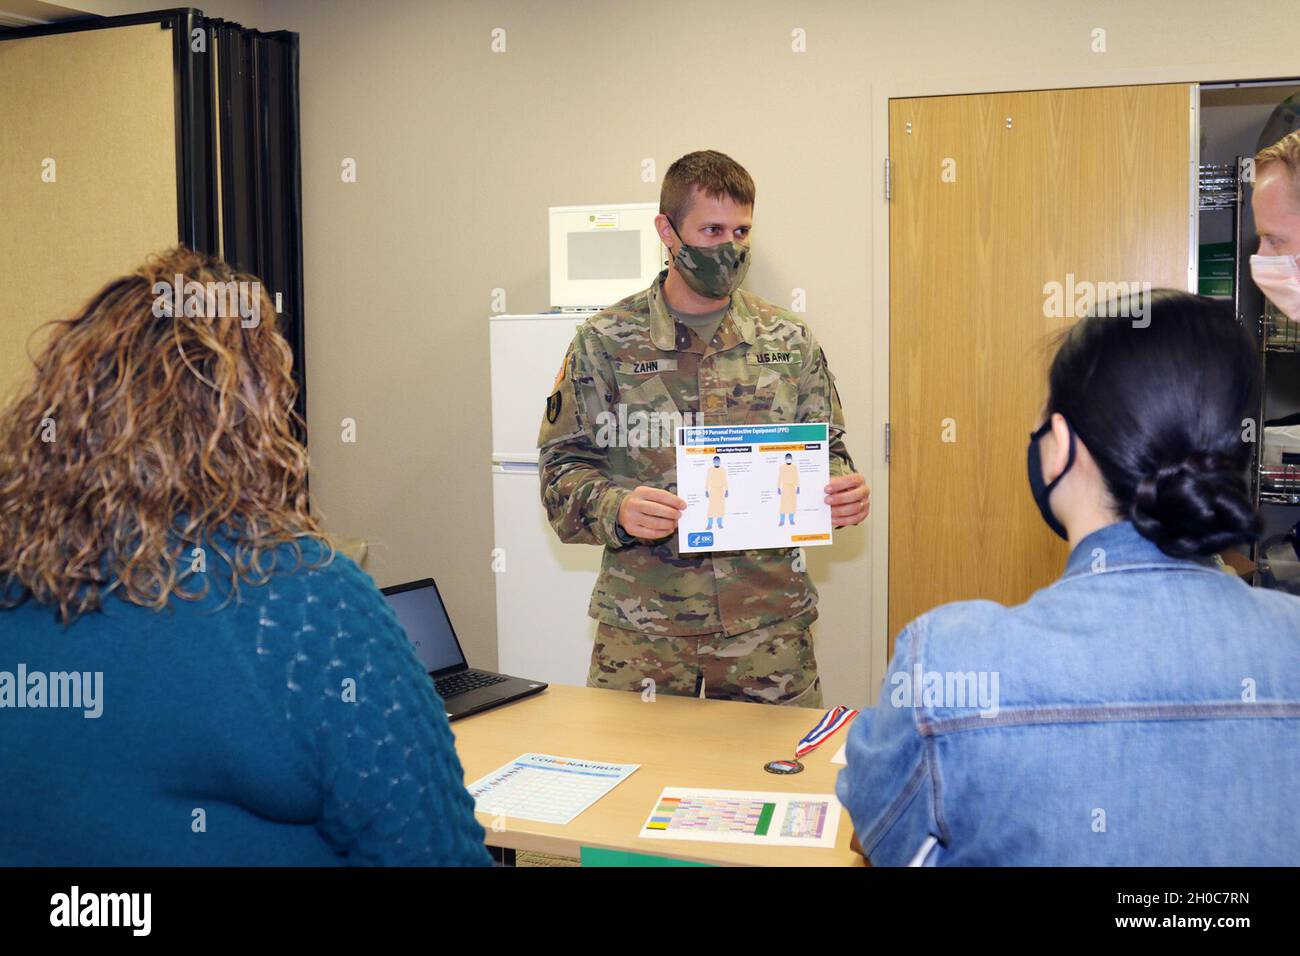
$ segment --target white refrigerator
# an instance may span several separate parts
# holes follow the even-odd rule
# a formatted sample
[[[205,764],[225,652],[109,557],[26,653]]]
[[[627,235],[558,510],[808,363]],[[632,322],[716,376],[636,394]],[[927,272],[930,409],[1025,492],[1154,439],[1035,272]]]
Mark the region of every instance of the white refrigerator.
[[[490,318],[490,353],[494,551],[499,666],[501,672],[558,684],[585,685],[596,625],[586,612],[599,567],[603,549],[596,545],[562,544],[549,524],[541,502],[536,441],[547,397],[576,328],[593,312],[524,315],[495,315]]]

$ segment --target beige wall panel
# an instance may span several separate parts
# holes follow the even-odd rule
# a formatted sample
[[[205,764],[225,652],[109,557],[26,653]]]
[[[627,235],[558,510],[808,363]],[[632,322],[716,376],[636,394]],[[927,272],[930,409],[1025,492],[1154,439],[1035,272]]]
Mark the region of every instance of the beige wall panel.
[[[155,24],[97,30],[0,42],[0,282],[0,398],[6,398],[29,373],[28,348],[35,355],[44,335],[32,333],[48,321],[66,317],[110,278],[134,268],[148,253],[174,244],[178,237],[172,35]],[[55,182],[42,179],[45,159],[55,160]]]

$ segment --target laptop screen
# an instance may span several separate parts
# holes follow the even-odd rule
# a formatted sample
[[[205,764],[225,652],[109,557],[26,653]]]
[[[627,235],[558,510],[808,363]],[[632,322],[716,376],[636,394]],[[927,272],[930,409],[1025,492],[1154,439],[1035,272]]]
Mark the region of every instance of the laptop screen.
[[[415,584],[384,589],[385,596],[405,631],[426,671],[431,673],[466,664],[447,613],[433,580],[426,580]]]

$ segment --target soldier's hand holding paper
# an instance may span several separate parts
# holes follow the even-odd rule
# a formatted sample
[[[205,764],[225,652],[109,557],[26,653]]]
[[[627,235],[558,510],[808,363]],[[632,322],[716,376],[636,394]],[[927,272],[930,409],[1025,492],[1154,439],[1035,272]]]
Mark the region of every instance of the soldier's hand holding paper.
[[[835,527],[858,525],[870,515],[870,490],[866,483],[864,476],[858,473],[851,473],[832,478],[824,488],[826,494],[825,502],[832,506],[832,518]]]
[[[619,524],[628,535],[647,540],[657,540],[673,533],[686,506],[684,499],[668,491],[647,486],[638,486],[624,500],[620,506],[618,517]]]

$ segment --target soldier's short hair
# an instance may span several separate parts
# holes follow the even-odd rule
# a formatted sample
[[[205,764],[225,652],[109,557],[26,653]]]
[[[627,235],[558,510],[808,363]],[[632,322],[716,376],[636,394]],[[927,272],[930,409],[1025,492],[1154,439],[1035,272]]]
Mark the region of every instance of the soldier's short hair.
[[[741,206],[753,206],[755,199],[755,184],[749,173],[731,157],[713,150],[702,150],[686,154],[672,163],[665,175],[661,190],[660,211],[680,227],[693,201],[692,187],[698,186],[703,194],[711,198],[720,198],[725,195]]]
[[[1265,167],[1281,163],[1287,170],[1292,193],[1295,198],[1300,199],[1300,129],[1292,132],[1274,144],[1259,151],[1255,158],[1256,177]]]

